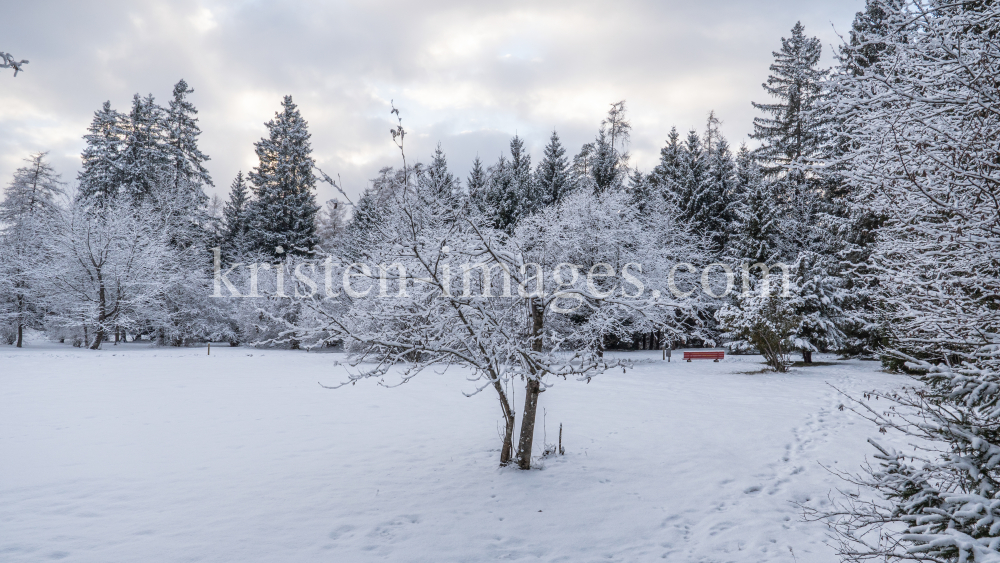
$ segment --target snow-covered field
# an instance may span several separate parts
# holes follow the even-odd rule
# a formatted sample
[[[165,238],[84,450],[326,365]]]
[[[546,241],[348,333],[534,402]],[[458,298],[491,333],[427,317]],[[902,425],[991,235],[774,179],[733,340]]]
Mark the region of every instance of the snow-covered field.
[[[639,362],[627,373],[610,373],[588,384],[561,381],[541,396],[548,442],[555,442],[559,423],[563,423],[566,456],[544,459],[533,472],[497,468],[499,407],[494,395],[462,396],[470,387],[459,373],[426,373],[400,388],[387,389],[368,383],[330,391],[316,384],[338,382],[337,355],[224,347],[171,349],[126,345],[95,352],[34,342],[27,349],[0,348],[0,560],[10,562],[55,560],[104,562],[171,561],[572,561],[836,561],[821,525],[801,522],[794,501],[820,503],[839,482],[819,464],[853,470],[870,450],[864,440],[877,430],[850,412],[836,409],[841,400],[827,382],[852,392],[900,385],[904,378],[879,372],[877,363],[851,361],[778,374],[758,373],[759,357],[735,357],[722,362],[661,362],[656,353],[629,355]]]

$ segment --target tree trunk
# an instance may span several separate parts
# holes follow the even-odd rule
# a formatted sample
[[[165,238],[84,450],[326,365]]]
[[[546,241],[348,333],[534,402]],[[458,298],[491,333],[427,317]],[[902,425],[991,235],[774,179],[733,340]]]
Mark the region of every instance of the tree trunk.
[[[545,374],[537,372],[533,366],[526,385],[525,400],[517,455],[519,468],[523,470],[530,469],[533,437],[540,387],[540,378]],[[531,348],[533,352],[542,352],[542,346],[544,311],[537,299],[532,299],[530,303],[532,322]]]
[[[513,435],[515,419],[513,413],[507,404],[503,404],[502,408],[504,412],[505,424],[505,429],[503,442],[501,450],[501,466],[505,466],[509,464],[513,457]],[[501,402],[506,403],[505,397],[501,397]]]
[[[812,351],[810,350],[804,350],[803,353],[803,357],[804,363],[809,364],[813,363],[812,362]]]
[[[91,345],[90,349],[94,350],[98,350],[103,340],[105,327],[106,315],[106,294],[104,286],[102,282],[99,287],[98,298],[98,325],[93,344]],[[100,272],[98,272],[98,280],[101,282]]]
[[[17,331],[17,338],[16,347],[21,349],[23,342],[23,323],[18,322]]]
[[[518,464],[520,469],[525,470],[530,469],[532,446],[536,412],[537,412],[538,398],[540,386],[538,379],[529,379],[526,386],[525,403],[522,419],[521,429],[518,450]]]

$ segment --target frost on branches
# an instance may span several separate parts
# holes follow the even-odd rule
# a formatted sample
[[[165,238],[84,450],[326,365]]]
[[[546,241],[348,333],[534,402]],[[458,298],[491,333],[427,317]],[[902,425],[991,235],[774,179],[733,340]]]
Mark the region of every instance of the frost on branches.
[[[364,234],[367,250],[355,256],[357,263],[342,265],[344,278],[352,282],[337,299],[307,299],[300,322],[287,323],[287,333],[307,341],[343,339],[351,354],[352,370],[345,384],[373,377],[386,386],[402,384],[431,366],[461,366],[469,370],[470,394],[485,391],[496,394],[504,422],[500,464],[516,462],[521,469],[530,469],[535,418],[540,395],[561,378],[585,382],[623,363],[603,357],[603,337],[653,329],[669,331],[682,339],[700,324],[701,297],[674,299],[666,286],[668,262],[704,262],[697,241],[682,224],[668,217],[649,222],[636,212],[624,190],[570,192],[557,203],[512,223],[485,216],[472,204],[456,210],[449,192],[431,190],[405,162],[402,170],[383,174],[377,197],[370,193],[365,213],[377,214],[379,220],[370,222]],[[520,380],[525,386],[519,437],[515,438],[514,387]],[[679,274],[677,283],[696,284],[696,273]]]
[[[873,212],[884,218],[868,267],[878,309],[887,318],[885,342],[897,351],[886,355],[891,362],[915,373],[917,386],[889,397],[889,411],[862,400],[854,407],[889,432],[894,430],[916,439],[917,445],[901,453],[876,444],[878,465],[850,480],[877,493],[876,499],[848,495],[837,511],[812,514],[827,518],[841,542],[841,554],[848,560],[1000,561],[1000,491],[997,487],[1000,456],[997,349],[1000,342],[997,251],[1000,246],[1000,208],[995,199],[1000,190],[1000,83],[1000,9],[993,3],[883,2],[872,0],[856,22],[851,44],[842,50],[842,67],[837,77],[838,113],[846,116],[840,132],[849,145],[841,167],[854,190],[857,213]]]

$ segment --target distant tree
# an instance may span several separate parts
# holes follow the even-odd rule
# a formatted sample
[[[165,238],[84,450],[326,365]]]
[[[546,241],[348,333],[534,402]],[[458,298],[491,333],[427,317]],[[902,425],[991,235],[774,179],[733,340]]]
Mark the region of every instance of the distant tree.
[[[182,181],[213,186],[212,180],[207,170],[202,163],[211,159],[198,148],[198,141],[201,131],[198,125],[197,110],[186,97],[195,91],[182,79],[173,87],[173,96],[169,103],[165,116],[167,135],[166,141],[172,150],[171,158],[174,175],[175,190],[180,191]]]
[[[125,117],[110,107],[110,102],[106,101],[100,110],[96,112],[85,136],[85,147],[81,156],[82,168],[78,176],[79,187],[77,197],[97,202],[105,202],[120,195],[119,191],[124,180],[123,172],[118,164],[123,148],[125,133],[124,125]]]
[[[450,172],[445,154],[438,143],[430,165],[425,167],[419,164],[414,167],[417,179],[417,188],[426,204],[431,200],[439,201],[453,214],[463,206],[464,195],[461,188],[461,181]]]
[[[472,168],[466,182],[467,193],[470,199],[481,199],[487,183],[487,177],[486,172],[482,165],[481,158],[477,155],[473,162]]]
[[[541,208],[544,197],[534,184],[531,173],[531,160],[520,137],[516,136],[510,142],[510,160],[502,155],[496,164],[487,169],[487,181],[484,189],[478,197],[473,197],[473,202],[486,221],[494,228],[511,233],[518,221]]]
[[[250,199],[249,190],[241,170],[239,171],[231,186],[228,200],[225,205],[222,212],[223,234],[223,248],[230,255],[236,255],[241,254],[247,250],[249,231],[247,212]]]
[[[753,102],[753,106],[768,116],[755,118],[752,137],[763,142],[757,153],[765,174],[787,178],[786,182],[794,191],[807,189],[806,184],[808,173],[819,157],[817,151],[822,142],[823,131],[814,111],[815,107],[821,96],[821,83],[827,72],[818,68],[821,55],[821,44],[818,38],[806,36],[800,21],[792,29],[791,38],[781,38],[781,51],[773,52],[774,62],[770,67],[771,73],[763,87],[767,93],[776,99],[776,103],[759,103]]]
[[[565,156],[566,152],[556,131],[554,129],[545,148],[543,158],[536,167],[535,177],[544,205],[550,205],[559,202],[562,198],[571,188],[571,182],[569,170],[569,164]]]
[[[625,100],[612,104],[607,116],[601,123],[601,127],[593,145],[590,167],[590,173],[597,193],[613,190],[617,191],[623,189],[625,180],[628,174],[628,162],[630,157],[626,148],[630,140],[631,125],[626,116]]]

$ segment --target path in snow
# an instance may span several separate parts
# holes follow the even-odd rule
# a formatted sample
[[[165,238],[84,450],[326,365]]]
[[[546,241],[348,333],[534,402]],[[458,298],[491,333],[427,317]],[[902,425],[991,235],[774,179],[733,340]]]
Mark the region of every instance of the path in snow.
[[[838,481],[818,464],[854,470],[870,452],[865,440],[877,430],[850,412],[836,410],[841,400],[827,382],[851,392],[898,386],[906,379],[878,372],[876,363],[851,361],[779,374],[759,372],[759,357],[734,357],[722,362],[662,363],[654,353],[635,353],[636,369],[601,376],[589,384],[559,381],[541,397],[549,443],[563,422],[566,456],[543,460],[543,469],[527,472],[497,468],[499,407],[488,391],[468,399],[460,393],[471,388],[460,373],[426,373],[400,388],[387,389],[368,383],[330,391],[316,385],[338,381],[337,355],[222,347],[175,349],[109,346],[99,353],[43,343],[27,349],[0,348],[0,561],[25,561],[436,561],[789,561],[834,562],[821,525],[802,523],[793,501],[821,504]],[[536,443],[540,452],[543,430],[540,419]]]

